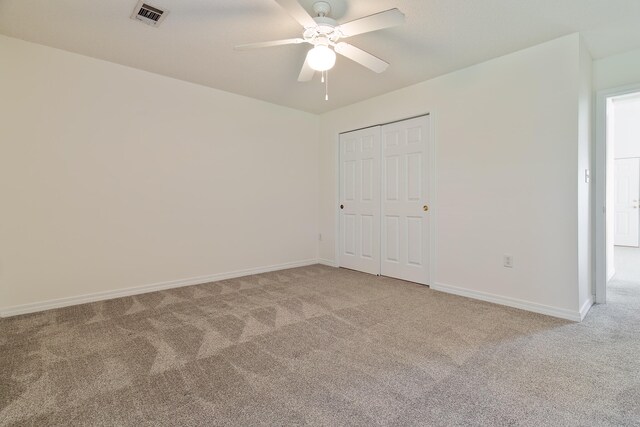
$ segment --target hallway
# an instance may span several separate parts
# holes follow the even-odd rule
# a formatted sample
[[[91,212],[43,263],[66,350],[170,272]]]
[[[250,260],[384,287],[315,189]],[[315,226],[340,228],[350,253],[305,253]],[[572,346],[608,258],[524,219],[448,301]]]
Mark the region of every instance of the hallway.
[[[628,304],[633,304],[640,308],[640,248],[617,246],[615,248],[615,274],[607,286],[607,298],[608,302]]]

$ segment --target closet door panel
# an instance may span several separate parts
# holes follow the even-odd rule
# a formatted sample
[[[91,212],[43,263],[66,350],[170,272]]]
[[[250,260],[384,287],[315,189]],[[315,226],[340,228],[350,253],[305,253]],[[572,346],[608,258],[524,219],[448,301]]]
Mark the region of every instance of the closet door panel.
[[[426,116],[382,126],[382,180],[384,184],[382,188],[381,273],[383,275],[424,284],[428,284],[429,274],[429,214],[428,210],[429,198],[428,190],[429,186],[428,180],[430,119]]]
[[[381,176],[380,153],[380,126],[341,134],[340,137],[340,205],[339,266],[373,274],[380,274],[380,188]]]

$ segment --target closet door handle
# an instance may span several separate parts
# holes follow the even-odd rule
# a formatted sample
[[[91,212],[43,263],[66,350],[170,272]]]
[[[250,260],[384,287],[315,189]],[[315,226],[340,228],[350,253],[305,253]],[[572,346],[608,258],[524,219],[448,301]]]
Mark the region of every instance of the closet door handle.
[[[428,205],[424,205],[423,207],[423,211],[426,212],[430,209],[429,208]]]

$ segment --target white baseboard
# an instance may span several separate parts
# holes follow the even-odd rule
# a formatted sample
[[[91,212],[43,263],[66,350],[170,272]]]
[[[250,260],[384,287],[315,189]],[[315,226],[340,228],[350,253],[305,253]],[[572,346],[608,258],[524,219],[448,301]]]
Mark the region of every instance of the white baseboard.
[[[0,309],[0,317],[8,317],[93,302],[163,290],[212,282],[263,273],[317,264],[333,267],[338,267],[338,263],[332,260],[324,259],[311,259],[300,261],[209,275],[114,290],[25,304],[8,307]],[[593,299],[588,299],[578,312],[547,306],[517,299],[480,292],[434,282],[429,288],[439,291],[480,300],[579,322],[583,320],[593,304]]]
[[[590,297],[583,305],[580,309],[579,313],[580,317],[580,321],[584,320],[584,319],[591,308],[594,304],[594,298]]]
[[[339,267],[338,262],[333,260],[319,258],[318,261],[318,263],[324,265],[332,267]]]
[[[82,295],[50,300],[7,307],[0,309],[0,317],[8,317],[75,305],[111,299],[157,291],[218,281],[222,280],[263,273],[311,265],[321,263],[321,260],[314,259],[300,261],[222,273],[157,283],[109,291],[105,291]]]
[[[579,322],[584,318],[581,311],[574,311],[540,304],[513,298],[461,288],[440,283],[435,283],[429,287],[438,291],[466,297],[502,305],[551,316],[573,321]],[[587,308],[584,314],[586,315]]]

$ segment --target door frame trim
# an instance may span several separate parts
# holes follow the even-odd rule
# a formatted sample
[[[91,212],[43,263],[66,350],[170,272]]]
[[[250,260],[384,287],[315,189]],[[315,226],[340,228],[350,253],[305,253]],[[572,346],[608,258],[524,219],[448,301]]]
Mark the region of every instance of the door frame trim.
[[[607,261],[606,254],[606,184],[607,167],[606,163],[607,151],[607,130],[606,121],[607,99],[615,97],[640,92],[640,82],[633,84],[596,91],[595,132],[595,160],[594,169],[596,181],[595,192],[595,303],[606,304],[607,273],[606,268]]]
[[[432,111],[424,113],[379,123],[375,123],[357,128],[343,131],[336,134],[334,142],[336,148],[334,162],[336,166],[335,175],[336,178],[334,208],[335,216],[334,215],[335,227],[334,231],[336,237],[334,243],[335,263],[336,267],[341,267],[340,262],[340,184],[340,135],[346,133],[378,126],[382,126],[416,118],[429,116],[430,120],[429,142],[429,172],[428,176],[429,182],[429,190],[430,198],[429,202],[430,222],[429,230],[430,236],[429,245],[428,276],[426,282],[428,287],[435,282],[437,258],[436,254],[437,230],[437,199],[436,182],[437,170],[436,123],[436,114]]]

